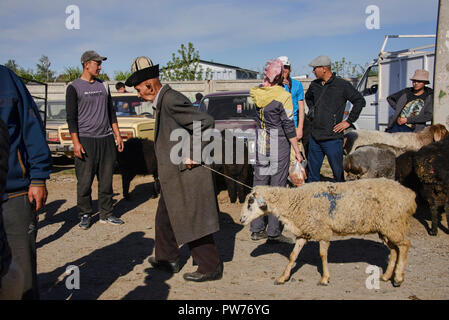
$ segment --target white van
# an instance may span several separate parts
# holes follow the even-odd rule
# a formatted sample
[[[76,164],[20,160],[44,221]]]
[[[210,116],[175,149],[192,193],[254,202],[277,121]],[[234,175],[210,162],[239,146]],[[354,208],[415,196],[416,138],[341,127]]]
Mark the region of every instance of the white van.
[[[368,67],[357,86],[357,90],[362,93],[366,101],[366,105],[363,109],[358,119],[354,124],[355,129],[379,130],[383,131],[387,128],[389,117],[393,115],[394,110],[389,105],[386,99],[390,95],[407,87],[411,87],[410,79],[417,69],[424,69],[429,71],[429,78],[430,82],[429,87],[433,87],[433,81],[435,54],[435,42],[428,45],[391,52],[385,51],[386,46],[389,39],[406,38],[431,38],[435,39],[435,35],[387,35],[385,39],[377,59]],[[345,114],[349,114],[353,104],[348,103],[346,107]]]

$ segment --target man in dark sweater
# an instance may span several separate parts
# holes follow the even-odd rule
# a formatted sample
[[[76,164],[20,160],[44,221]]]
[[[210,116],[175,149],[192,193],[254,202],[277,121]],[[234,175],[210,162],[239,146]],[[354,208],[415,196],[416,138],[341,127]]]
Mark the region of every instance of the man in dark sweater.
[[[100,222],[116,225],[124,224],[122,220],[113,215],[113,189],[112,184],[114,164],[116,159],[116,147],[120,153],[124,146],[118,127],[116,115],[113,109],[112,100],[107,86],[97,78],[101,69],[101,64],[106,58],[93,51],[86,51],[80,59],[83,66],[83,72],[80,78],[72,82],[68,87],[66,93],[66,100],[67,120],[74,147],[75,161],[75,168],[77,180],[77,203],[79,216],[81,220],[79,226],[83,229],[90,228],[92,211],[91,188],[94,177],[97,175],[98,185],[98,197]],[[117,148],[114,139],[114,135],[117,143]]]
[[[312,67],[317,79],[312,82],[305,96],[306,102],[310,111],[309,114],[313,119],[309,145],[308,160],[308,182],[320,181],[320,171],[325,156],[326,156],[332,169],[334,178],[334,182],[344,182],[343,159],[343,134],[344,130],[350,127],[351,123],[355,122],[358,118],[362,109],[366,103],[362,95],[347,81],[337,76],[331,70],[331,60],[326,56],[319,56],[308,65]],[[353,107],[347,119],[343,120],[346,103],[348,100],[352,103]]]

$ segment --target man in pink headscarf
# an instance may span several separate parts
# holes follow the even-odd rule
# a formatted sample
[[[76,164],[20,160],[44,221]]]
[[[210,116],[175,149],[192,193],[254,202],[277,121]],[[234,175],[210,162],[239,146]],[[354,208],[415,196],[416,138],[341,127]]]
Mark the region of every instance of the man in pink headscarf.
[[[293,108],[291,94],[282,87],[283,77],[283,65],[281,61],[277,59],[275,60],[270,60],[265,64],[263,86],[250,89],[250,95],[257,107],[257,122],[258,126],[257,139],[257,154],[254,175],[253,185],[285,186],[287,182],[290,159],[290,149],[292,145],[295,152],[295,156],[298,161],[303,161],[297,143],[295,126],[292,117]],[[283,227],[278,219],[273,214],[266,217],[261,217],[255,220],[251,224],[250,229],[252,233],[251,239],[256,240],[267,238],[271,241],[284,242],[290,242],[292,241],[281,234]]]

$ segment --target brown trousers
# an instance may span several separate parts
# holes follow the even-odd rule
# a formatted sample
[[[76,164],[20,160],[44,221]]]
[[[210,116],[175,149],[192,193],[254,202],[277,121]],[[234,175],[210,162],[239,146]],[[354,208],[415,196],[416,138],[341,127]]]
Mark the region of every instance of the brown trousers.
[[[155,238],[155,256],[156,260],[164,260],[172,262],[178,260],[180,256],[180,251],[170,222],[162,191],[161,193],[156,214]],[[220,258],[214,242],[214,239],[212,234],[206,236],[188,243],[189,247],[194,263],[198,265],[197,271],[201,273],[207,273],[217,271],[220,265]]]

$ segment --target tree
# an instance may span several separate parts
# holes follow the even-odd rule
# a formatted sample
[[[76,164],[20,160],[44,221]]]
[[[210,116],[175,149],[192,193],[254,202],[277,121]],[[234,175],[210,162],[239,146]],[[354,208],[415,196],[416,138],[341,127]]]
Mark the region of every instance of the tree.
[[[341,60],[332,62],[331,68],[336,74],[344,78],[360,78],[364,73],[366,69],[368,64],[366,64],[363,66],[359,64],[353,64],[349,61],[348,61],[343,57]]]
[[[17,74],[19,70],[19,66],[17,64],[14,59],[9,59],[5,64],[5,66],[13,71]]]
[[[110,81],[110,80],[109,76],[105,73],[100,73],[98,77],[97,78],[103,81]]]
[[[131,72],[129,71],[115,71],[115,73],[114,80],[119,81],[125,81],[131,76]]]
[[[14,59],[9,59],[5,64],[5,66],[9,68],[13,71],[20,77],[32,80],[33,78],[34,80],[33,70],[31,69],[26,69],[21,67],[16,63]]]
[[[65,67],[65,72],[58,77],[57,80],[57,81],[66,82],[70,82],[75,80],[81,76],[82,72],[82,71],[80,67]]]
[[[76,80],[76,79],[81,77],[83,71],[80,67],[76,66],[78,67],[68,66],[70,67],[65,67],[65,71],[63,74],[59,75],[57,79],[55,80],[58,82],[70,82]],[[104,81],[110,81],[110,80],[109,76],[105,73],[100,73],[100,74],[97,78]]]
[[[34,79],[43,82],[47,82],[54,81],[55,77],[54,78],[55,72],[49,69],[51,64],[48,57],[44,55],[43,54],[39,60],[39,63],[36,65],[37,69],[36,73],[34,75]]]
[[[205,72],[199,64],[199,51],[194,48],[193,44],[189,42],[187,48],[183,43],[178,51],[179,56],[172,52],[172,60],[168,62],[166,66],[162,68],[161,77],[162,80],[176,81],[195,80],[201,80],[210,78],[211,69],[207,68]]]

